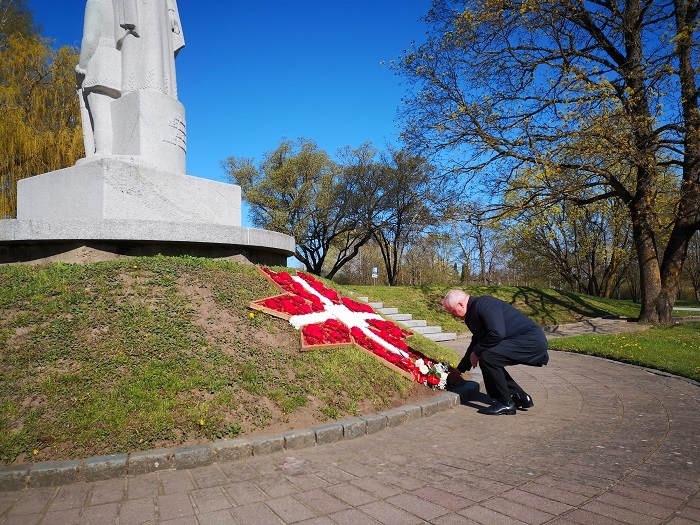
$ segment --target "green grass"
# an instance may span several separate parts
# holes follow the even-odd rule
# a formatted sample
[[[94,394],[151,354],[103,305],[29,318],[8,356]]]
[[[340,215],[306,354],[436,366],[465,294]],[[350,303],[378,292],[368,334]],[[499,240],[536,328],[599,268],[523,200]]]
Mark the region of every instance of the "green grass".
[[[632,302],[594,297],[553,289],[541,289],[529,287],[497,286],[471,286],[463,288],[471,295],[492,295],[512,304],[542,326],[575,322],[585,319],[604,316],[617,316],[635,318],[639,315],[639,305]],[[465,324],[455,320],[442,308],[442,299],[451,286],[396,287],[376,286],[347,286],[343,289],[351,291],[357,295],[369,297],[371,301],[381,302],[388,306],[397,308],[402,312],[410,312],[416,319],[426,319],[428,323],[442,326],[443,331],[462,333],[467,331]]]
[[[58,459],[123,452],[252,433],[289,420],[307,409],[307,404],[313,399],[313,416],[319,421],[361,413],[360,406],[382,409],[398,399],[404,399],[416,388],[424,388],[377,364],[374,359],[356,348],[299,353],[299,335],[286,321],[259,313],[250,318],[249,302],[279,293],[252,266],[205,259],[154,257],[82,265],[0,266],[0,435],[0,461],[8,463],[38,459]]]
[[[250,265],[185,257],[152,257],[88,264],[13,265],[0,268],[0,462],[8,463],[112,454],[251,434],[311,416],[319,422],[385,408],[424,391],[422,387],[378,364],[372,357],[355,348],[299,353],[299,335],[286,321],[257,312],[252,318],[247,303],[279,293]],[[698,379],[698,324],[685,324],[618,336],[597,336],[552,340],[552,347],[601,355]],[[639,307],[632,303],[600,299],[557,291],[518,287],[474,288],[469,293],[495,295],[511,302],[542,324],[564,323],[602,315],[637,316]],[[453,320],[440,306],[446,287],[342,287],[341,294],[361,294],[442,326],[445,331],[464,332],[464,325]],[[408,343],[430,357],[456,363],[461,355],[416,334]]]
[[[700,322],[689,322],[615,335],[590,335],[551,339],[549,348],[599,356],[664,371],[700,381]],[[571,323],[592,317],[613,316],[636,318],[639,314],[639,305],[632,302],[599,298],[557,290],[502,286],[498,287],[466,287],[466,291],[473,295],[493,295],[511,303],[541,325],[549,325]],[[396,307],[402,312],[410,312],[417,318],[426,318],[429,324],[440,325],[444,331],[463,333],[467,332],[465,324],[455,320],[445,312],[442,306],[442,299],[450,286],[400,287],[370,286],[348,286],[344,289],[391,307]],[[700,307],[700,303],[687,300],[678,302],[679,306]],[[674,312],[675,317],[686,317],[696,315],[692,312]]]
[[[651,328],[647,330],[614,335],[574,336],[564,338],[550,339],[549,346],[553,349],[588,354],[655,369],[700,381],[700,322],[689,322]]]

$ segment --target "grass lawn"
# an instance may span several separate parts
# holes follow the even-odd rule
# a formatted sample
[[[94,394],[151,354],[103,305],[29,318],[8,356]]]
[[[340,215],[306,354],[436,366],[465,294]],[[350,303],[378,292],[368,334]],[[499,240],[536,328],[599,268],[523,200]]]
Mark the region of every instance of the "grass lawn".
[[[609,358],[614,360],[660,370],[695,380],[700,382],[700,322],[688,322],[652,328],[646,330],[613,335],[574,336],[549,340],[549,345],[551,349],[568,351]]]
[[[0,464],[84,457],[199,443],[224,437],[247,436],[307,427],[330,420],[375,412],[440,394],[391,371],[357,348],[299,352],[299,334],[284,320],[249,310],[248,302],[279,294],[251,265],[186,257],[152,257],[87,264],[12,265],[0,267],[0,419]],[[687,323],[616,336],[591,336],[551,340],[552,348],[589,353],[664,370],[700,380],[700,323]],[[636,317],[639,307],[630,302],[606,300],[558,291],[521,287],[469,287],[473,295],[495,295],[512,303],[543,326],[605,315]],[[342,295],[364,295],[443,327],[444,331],[465,332],[464,325],[452,319],[440,306],[447,287],[336,287]],[[456,362],[462,356],[417,334],[408,340],[410,346],[439,361]]]
[[[510,303],[541,325],[550,325],[575,322],[591,318],[605,316],[615,316],[635,318],[639,315],[639,305],[632,302],[594,297],[553,289],[543,289],[528,287],[496,286],[466,286],[463,290],[472,295],[492,295]],[[399,311],[411,313],[416,319],[427,319],[429,324],[441,325],[444,331],[462,333],[467,331],[465,324],[455,320],[442,309],[442,299],[451,286],[396,287],[379,286],[347,286],[342,288],[351,291],[358,295],[369,297],[370,301],[382,302],[387,306],[399,308]]]
[[[299,333],[284,320],[249,310],[248,302],[279,294],[252,266],[206,259],[154,257],[88,264],[17,265],[0,267],[0,425],[0,463],[81,457],[196,443],[214,439],[303,428],[329,420],[374,412],[440,393],[409,380],[380,365],[372,357],[355,348],[300,353]],[[433,358],[451,361],[457,358],[450,351],[416,335],[408,343]]]
[[[700,321],[676,324],[635,332],[612,335],[589,335],[550,339],[550,348],[599,356],[664,371],[700,381]],[[633,302],[587,296],[559,290],[502,286],[498,287],[466,286],[464,290],[473,295],[492,295],[511,303],[541,325],[549,325],[571,323],[589,318],[605,316],[636,318],[639,314],[639,305]],[[429,323],[442,326],[444,331],[463,333],[467,332],[465,324],[455,320],[445,312],[442,306],[442,299],[451,286],[396,287],[374,286],[349,286],[345,288],[359,295],[368,296],[371,301],[382,301],[386,306],[397,307],[402,312],[410,312],[417,318],[426,318]],[[678,306],[700,308],[700,303],[689,300],[679,301]],[[674,312],[675,317],[698,316],[697,312]]]

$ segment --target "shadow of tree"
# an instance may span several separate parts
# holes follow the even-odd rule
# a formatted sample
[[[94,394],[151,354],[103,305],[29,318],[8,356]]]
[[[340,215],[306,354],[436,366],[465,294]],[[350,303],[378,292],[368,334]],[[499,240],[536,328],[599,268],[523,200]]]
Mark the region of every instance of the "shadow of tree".
[[[513,294],[509,302],[515,306],[526,305],[527,309],[526,313],[534,320],[540,324],[550,324],[556,322],[555,310],[567,309],[581,319],[596,317],[614,316],[611,312],[603,309],[582,297],[573,293],[558,290],[556,294],[540,289],[529,287],[518,287]]]

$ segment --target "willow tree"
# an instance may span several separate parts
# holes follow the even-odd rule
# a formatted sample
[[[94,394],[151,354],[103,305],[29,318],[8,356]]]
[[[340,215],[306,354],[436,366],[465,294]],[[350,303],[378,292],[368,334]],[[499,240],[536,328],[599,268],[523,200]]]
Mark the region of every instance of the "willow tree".
[[[455,173],[488,187],[498,196],[515,176],[525,171],[547,175],[531,177],[525,190],[553,202],[567,200],[581,206],[608,199],[620,199],[629,215],[640,272],[641,292],[641,321],[669,322],[690,238],[700,227],[700,118],[696,72],[698,68],[698,4],[687,0],[588,0],[433,0],[433,7],[425,19],[430,26],[427,42],[406,54],[396,67],[416,87],[404,103],[405,139],[423,154],[448,153]],[[659,219],[658,182],[670,169],[674,171],[673,218],[669,224]]]
[[[24,35],[36,34],[36,27],[33,19],[33,15],[27,4],[27,0],[0,0],[0,44],[1,46],[10,35],[18,33]]]
[[[75,49],[66,46],[54,51],[49,41],[38,36],[15,33],[4,39],[0,55],[0,219],[16,217],[17,182],[25,178],[73,165],[83,152],[82,134],[79,122],[79,108],[75,88],[75,76],[74,69],[78,57]]]

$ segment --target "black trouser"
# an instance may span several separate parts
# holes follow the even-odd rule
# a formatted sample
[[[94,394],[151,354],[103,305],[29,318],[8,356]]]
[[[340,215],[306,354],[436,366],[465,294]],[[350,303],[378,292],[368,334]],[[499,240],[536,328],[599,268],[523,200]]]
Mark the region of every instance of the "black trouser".
[[[489,396],[499,402],[506,405],[512,402],[512,395],[517,394],[523,398],[527,395],[524,391],[503,367],[521,364],[522,363],[488,350],[483,350],[479,358],[479,365],[481,368],[486,391]]]

